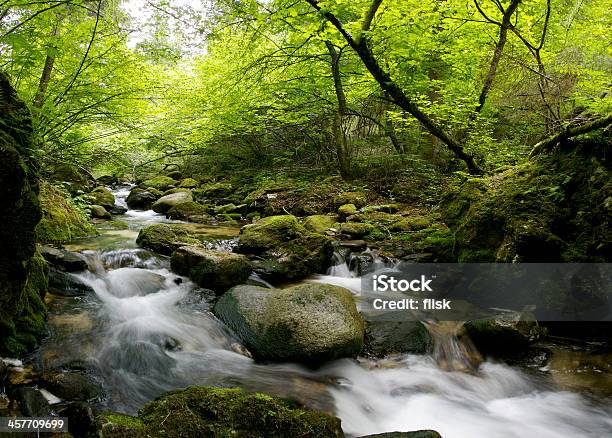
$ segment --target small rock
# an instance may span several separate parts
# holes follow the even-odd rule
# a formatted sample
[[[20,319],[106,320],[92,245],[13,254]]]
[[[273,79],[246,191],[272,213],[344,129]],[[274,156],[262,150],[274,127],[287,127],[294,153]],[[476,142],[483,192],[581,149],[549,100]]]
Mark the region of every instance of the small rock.
[[[109,219],[111,218],[111,214],[103,207],[99,205],[91,205],[90,208],[90,213],[92,218],[105,219]]]
[[[111,211],[109,212],[113,215],[121,215],[125,214],[128,210],[128,209],[124,207],[119,205],[115,205]]]
[[[69,297],[83,296],[89,294],[95,294],[94,289],[76,277],[69,273],[62,272],[53,268],[50,269],[48,278],[49,282],[49,292],[55,295]]]

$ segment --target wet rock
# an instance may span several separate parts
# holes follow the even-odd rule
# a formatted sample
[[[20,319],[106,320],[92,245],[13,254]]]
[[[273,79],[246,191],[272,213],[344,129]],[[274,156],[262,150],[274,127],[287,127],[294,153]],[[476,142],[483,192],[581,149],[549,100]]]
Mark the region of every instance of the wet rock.
[[[149,210],[154,202],[160,197],[155,194],[141,188],[135,188],[130,191],[130,193],[126,199],[126,202],[129,208],[139,210]]]
[[[359,437],[362,438],[443,438],[438,432],[431,430],[419,430],[421,431],[405,432],[390,432],[379,434],[370,435]]]
[[[213,217],[208,214],[208,207],[193,201],[190,202],[184,202],[176,205],[167,212],[167,217],[174,220],[180,220],[198,223],[209,223],[213,221]]]
[[[93,288],[71,274],[54,269],[50,269],[49,274],[49,292],[55,295],[69,297],[83,296],[89,294],[95,294]]]
[[[330,263],[333,251],[332,241],[329,237],[307,231],[297,220],[294,216],[285,215],[283,216],[270,216],[242,228],[240,234],[236,252],[254,256],[255,270],[264,278],[272,281],[298,279],[319,272],[324,272]]]
[[[512,312],[506,315],[501,315],[493,319],[467,321],[464,326],[465,331],[479,351],[485,354],[502,357],[518,354],[524,351],[532,344],[546,335],[546,330],[538,324],[536,320],[523,319],[521,314]]]
[[[90,208],[90,214],[92,218],[105,219],[111,219],[111,214],[103,207],[99,205],[92,205],[88,208]]]
[[[154,224],[141,229],[136,241],[138,245],[164,255],[171,255],[174,251],[182,246],[191,245],[198,245],[202,243],[179,225],[167,224]]]
[[[53,373],[43,374],[40,380],[40,385],[62,399],[72,401],[76,400],[85,401],[96,399],[102,395],[102,388],[89,376],[77,373],[61,373]]]
[[[115,205],[110,212],[113,215],[121,215],[125,214],[128,210],[128,209],[124,207],[119,205]]]
[[[33,417],[46,417],[52,414],[52,409],[44,395],[37,389],[28,387],[20,387],[16,389],[14,396],[18,403],[21,413],[26,416]]]
[[[247,257],[239,254],[208,250],[198,246],[185,246],[178,249],[172,254],[171,263],[172,268],[177,274],[188,276],[199,285],[213,290],[220,294],[226,291],[232,287],[245,282],[248,278],[252,270],[252,266]]]
[[[39,252],[47,262],[55,267],[68,272],[75,272],[87,270],[88,266],[85,257],[80,254],[65,250],[44,245],[39,247]]]
[[[162,191],[164,191],[175,187],[177,183],[174,179],[167,176],[160,176],[147,180],[146,180],[139,184],[139,188],[148,189],[150,188]]]
[[[141,341],[136,342],[122,343],[116,343],[108,346],[104,351],[100,359],[102,367],[109,367],[110,369],[128,372],[141,376],[147,376],[159,374],[166,375],[167,371],[176,365],[176,360],[169,356],[161,346],[151,342]]]
[[[364,332],[363,322],[356,308],[352,295],[348,290],[335,286],[327,285],[303,284],[286,289],[278,290],[246,285],[233,288],[220,298],[214,308],[214,313],[232,329],[256,358],[264,360],[291,361],[319,365],[325,361],[339,358],[356,356],[362,348]]]
[[[119,268],[108,273],[106,280],[108,284],[109,292],[118,297],[122,298],[134,296],[143,296],[160,291],[165,285],[165,277],[146,269],[136,268]]]
[[[376,319],[366,318],[365,325],[365,330],[364,353],[371,356],[380,357],[401,353],[412,353],[423,354],[432,351],[432,340],[431,336],[425,327],[420,321],[402,320],[399,321],[385,320],[383,316]]]
[[[115,204],[115,199],[113,194],[109,190],[104,187],[96,187],[90,194],[93,200],[93,204],[101,206],[109,212],[114,208]]]
[[[335,215],[313,215],[305,218],[303,224],[306,229],[313,232],[320,233],[324,233],[328,230],[333,227],[336,222],[338,221],[338,217]]]
[[[116,176],[108,175],[103,175],[96,179],[97,183],[103,186],[112,186],[118,183],[119,181],[117,177]]]
[[[375,261],[372,253],[367,253],[355,254],[350,257],[349,270],[357,273],[357,275],[361,276],[373,270],[373,268]]]
[[[180,191],[175,193],[163,196],[155,202],[153,203],[152,208],[155,212],[160,213],[166,213],[174,207],[182,203],[188,202],[192,202],[193,198],[191,192],[184,191]]]
[[[102,438],[125,436],[134,437],[163,437],[227,437],[231,436],[259,438],[270,437],[323,437],[328,438],[343,437],[340,420],[324,413],[291,407],[286,401],[260,393],[248,394],[237,388],[228,389],[224,388],[192,387],[186,389],[169,392],[144,406],[137,417],[133,417],[111,413],[100,414],[97,418],[99,429],[98,435]]]
[[[96,412],[93,406],[89,403],[77,401],[69,404],[69,405],[59,412],[59,416],[68,418],[68,431],[75,437],[77,438],[93,436],[97,433],[95,420]]]

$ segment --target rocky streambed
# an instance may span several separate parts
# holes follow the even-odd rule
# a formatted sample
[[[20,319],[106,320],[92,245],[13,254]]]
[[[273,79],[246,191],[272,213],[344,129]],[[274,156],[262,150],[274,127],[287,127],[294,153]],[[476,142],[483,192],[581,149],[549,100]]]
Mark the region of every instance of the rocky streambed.
[[[528,354],[513,365],[487,358],[473,372],[455,371],[457,366],[441,366],[440,346],[460,343],[456,332],[436,332],[417,322],[363,321],[355,302],[359,281],[364,269],[384,268],[386,262],[356,242],[335,253],[331,239],[305,230],[292,215],[265,219],[240,231],[240,226],[181,225],[152,210],[128,210],[117,218],[124,223],[100,222],[100,237],[78,240],[61,250],[45,248],[42,252],[51,264],[51,293],[46,297],[49,308],[49,335],[34,355],[24,362],[4,360],[0,373],[9,390],[0,400],[0,414],[48,415],[53,412],[69,418],[74,436],[145,436],[166,431],[168,436],[216,436],[233,433],[249,436],[357,436],[398,431],[435,430],[445,437],[549,437],[606,436],[612,433],[612,414],[609,353],[593,345],[577,350],[558,342],[531,346]],[[447,362],[466,360],[461,349],[448,347],[444,357]],[[128,190],[114,191],[118,205],[124,205]],[[424,432],[408,436],[437,437],[436,432]],[[193,386],[202,387],[171,393],[166,392]]]

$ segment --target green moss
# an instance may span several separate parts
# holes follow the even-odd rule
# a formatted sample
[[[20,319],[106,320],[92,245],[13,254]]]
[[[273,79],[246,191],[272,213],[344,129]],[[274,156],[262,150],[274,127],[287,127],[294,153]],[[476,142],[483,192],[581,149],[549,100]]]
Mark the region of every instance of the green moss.
[[[164,255],[169,255],[178,248],[185,245],[200,245],[200,241],[179,225],[173,224],[154,224],[141,229],[136,240],[137,244],[143,247],[154,251]]]
[[[110,210],[114,207],[115,203],[115,199],[113,194],[109,190],[104,187],[97,187],[89,194],[93,199],[92,204],[101,206],[108,210]]]
[[[199,186],[199,182],[196,180],[192,178],[184,178],[180,183],[180,187],[183,188],[189,188],[189,189],[198,187]]]
[[[357,214],[358,210],[355,204],[344,204],[339,207],[337,211],[340,216],[340,217],[344,218]]]
[[[89,220],[84,210],[77,209],[74,203],[70,202],[69,194],[45,182],[41,182],[40,187],[40,198],[43,211],[43,216],[40,222],[36,228],[37,240],[42,243],[64,242],[76,238],[98,234]]]
[[[19,299],[14,305],[16,312],[12,321],[4,321],[2,325],[6,325],[11,334],[0,345],[0,352],[8,353],[10,357],[20,357],[35,348],[39,341],[47,332],[45,323],[47,310],[43,300],[48,288],[48,268],[46,260],[38,252],[30,260],[27,267],[28,271],[26,282]]]
[[[175,187],[177,183],[174,179],[167,176],[158,176],[151,179],[146,180],[139,184],[140,187],[146,189],[150,189],[150,188],[162,191],[162,192]]]
[[[393,223],[390,227],[390,231],[402,231],[406,232],[411,231],[419,231],[429,227],[432,223],[430,218],[426,217],[406,217],[397,222]]]
[[[306,231],[303,226],[299,224],[295,216],[289,215],[283,215],[281,216],[271,216],[262,219],[253,224],[247,225],[242,228],[240,236],[240,245],[246,252],[256,252],[268,249],[298,237]]]
[[[362,207],[366,204],[368,196],[366,192],[344,192],[334,197],[334,204],[338,207],[347,204],[354,204],[358,208]]]
[[[310,231],[319,233],[323,233],[334,226],[338,219],[337,215],[312,215],[314,216],[309,216],[304,219],[303,224],[306,229]]]
[[[342,223],[340,227],[340,232],[344,234],[348,235],[353,238],[360,238],[365,236],[375,231],[375,227],[370,224],[352,222]]]
[[[226,197],[232,194],[234,190],[232,185],[230,183],[218,182],[216,183],[210,183],[205,185],[201,187],[201,192],[204,197],[211,198],[221,198]]]
[[[212,218],[208,214],[208,207],[193,201],[189,202],[184,202],[177,205],[170,209],[167,214],[168,218],[176,220],[184,220],[198,222],[203,222],[210,221]]]
[[[327,438],[343,436],[338,419],[322,413],[300,409],[293,409],[281,400],[261,394],[247,394],[239,389],[226,389],[199,387],[191,387],[184,390],[170,392],[148,404],[140,411],[137,421],[131,427],[139,433],[142,423],[147,436],[156,437],[203,437],[228,438],[238,436],[247,438],[266,437],[272,438],[306,436],[316,438]],[[118,419],[125,424],[133,420]]]

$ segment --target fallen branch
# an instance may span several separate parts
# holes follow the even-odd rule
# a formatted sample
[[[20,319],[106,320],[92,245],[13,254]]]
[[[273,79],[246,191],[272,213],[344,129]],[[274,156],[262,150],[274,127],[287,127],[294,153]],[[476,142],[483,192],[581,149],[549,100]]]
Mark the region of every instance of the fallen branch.
[[[612,125],[612,114],[581,125],[572,127],[569,126],[562,131],[548,138],[541,141],[534,146],[529,155],[530,159],[544,152],[549,151],[561,142],[577,136],[583,134]]]

